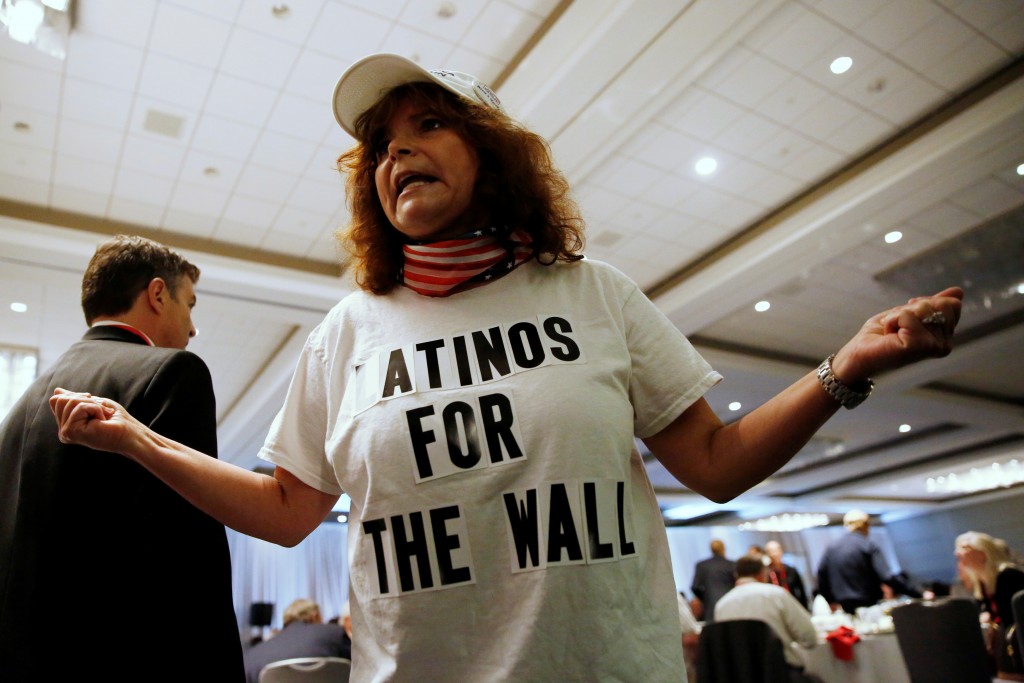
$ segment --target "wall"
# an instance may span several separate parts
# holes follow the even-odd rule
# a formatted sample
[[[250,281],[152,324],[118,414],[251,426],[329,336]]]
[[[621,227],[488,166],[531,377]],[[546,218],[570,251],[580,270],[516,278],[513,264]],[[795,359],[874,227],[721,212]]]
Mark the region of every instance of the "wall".
[[[956,566],[954,550],[956,536],[966,531],[980,531],[1003,539],[1018,553],[1024,552],[1024,497],[1017,493],[981,503],[957,505],[902,519],[886,519],[885,526],[896,548],[901,563],[909,575],[919,581],[938,580],[950,583],[956,581]]]

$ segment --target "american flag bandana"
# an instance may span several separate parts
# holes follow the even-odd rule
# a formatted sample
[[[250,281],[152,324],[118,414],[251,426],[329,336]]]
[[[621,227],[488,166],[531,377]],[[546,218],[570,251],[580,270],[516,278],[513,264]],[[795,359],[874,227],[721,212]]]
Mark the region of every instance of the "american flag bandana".
[[[506,275],[533,255],[533,250],[529,245],[533,238],[523,230],[517,229],[506,232],[508,247],[497,238],[505,230],[492,227],[448,240],[425,243],[412,243],[403,245],[404,265],[398,279],[403,285],[424,296],[442,297],[482,285]]]

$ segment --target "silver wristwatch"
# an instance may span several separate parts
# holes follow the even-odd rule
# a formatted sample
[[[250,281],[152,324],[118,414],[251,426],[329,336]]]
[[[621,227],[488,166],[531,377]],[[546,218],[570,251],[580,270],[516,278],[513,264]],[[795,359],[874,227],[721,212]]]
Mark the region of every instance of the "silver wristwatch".
[[[865,381],[866,385],[866,391],[857,391],[842,383],[833,373],[832,362],[836,354],[832,354],[821,363],[817,370],[817,377],[821,385],[827,393],[844,407],[848,409],[853,409],[862,403],[871,393],[875,384],[869,379]]]

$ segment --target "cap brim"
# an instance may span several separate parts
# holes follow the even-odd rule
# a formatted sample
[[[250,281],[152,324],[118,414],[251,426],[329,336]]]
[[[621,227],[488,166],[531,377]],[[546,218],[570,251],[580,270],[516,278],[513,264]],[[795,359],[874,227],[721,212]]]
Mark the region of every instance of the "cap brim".
[[[361,59],[350,66],[339,79],[334,90],[333,107],[335,118],[344,130],[352,136],[356,137],[355,124],[357,119],[391,89],[400,85],[415,82],[428,82],[437,83],[438,79],[421,67],[410,60],[395,54],[375,54]]]

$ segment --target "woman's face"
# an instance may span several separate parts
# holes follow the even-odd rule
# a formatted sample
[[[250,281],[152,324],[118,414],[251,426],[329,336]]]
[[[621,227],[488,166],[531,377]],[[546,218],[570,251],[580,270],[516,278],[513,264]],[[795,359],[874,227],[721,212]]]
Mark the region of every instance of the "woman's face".
[[[967,544],[958,544],[955,550],[955,555],[959,564],[968,569],[977,570],[984,568],[986,561],[985,553]]]
[[[391,224],[403,234],[414,240],[433,240],[450,238],[483,226],[472,223],[479,220],[472,211],[474,190],[479,167],[479,158],[475,150],[444,121],[422,102],[408,98],[401,102],[386,125],[381,141],[374,152],[377,160],[375,182],[379,200]]]

